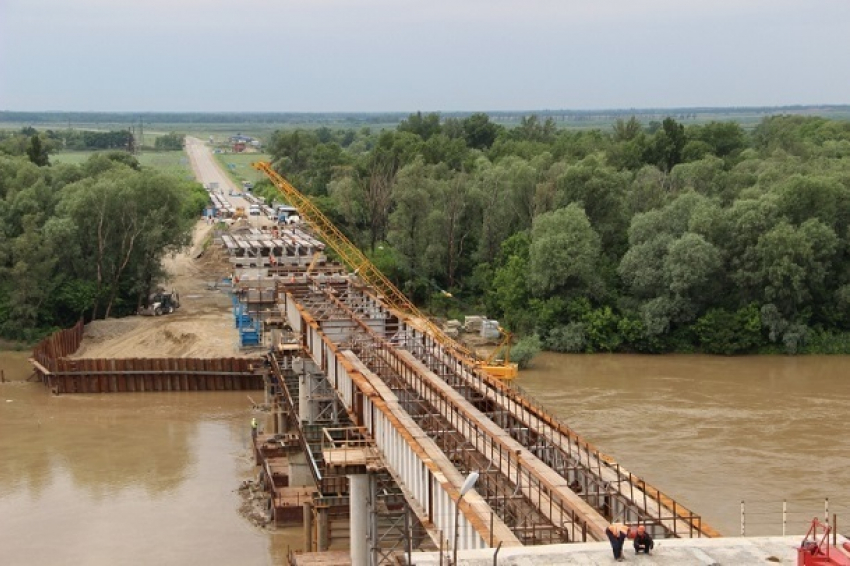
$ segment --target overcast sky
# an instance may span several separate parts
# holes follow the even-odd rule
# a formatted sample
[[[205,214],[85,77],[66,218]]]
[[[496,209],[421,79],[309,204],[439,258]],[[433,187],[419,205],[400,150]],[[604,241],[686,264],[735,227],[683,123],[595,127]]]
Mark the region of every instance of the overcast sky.
[[[581,109],[850,103],[850,0],[0,0],[0,110],[117,111],[415,111]]]

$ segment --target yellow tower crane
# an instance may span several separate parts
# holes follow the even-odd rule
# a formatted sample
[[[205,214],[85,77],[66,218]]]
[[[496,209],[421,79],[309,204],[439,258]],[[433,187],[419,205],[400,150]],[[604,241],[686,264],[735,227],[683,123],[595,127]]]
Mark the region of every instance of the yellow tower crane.
[[[489,358],[482,360],[476,354],[454,340],[428,318],[315,206],[311,200],[297,190],[282,176],[274,170],[269,162],[256,162],[251,165],[265,174],[282,194],[298,211],[302,220],[311,226],[316,232],[336,253],[344,264],[381,295],[383,301],[405,319],[408,324],[425,332],[445,348],[496,379],[511,380],[516,378],[518,371],[517,364],[509,362],[510,335],[500,328],[503,338],[502,343]],[[496,351],[505,350],[505,360],[495,360]]]

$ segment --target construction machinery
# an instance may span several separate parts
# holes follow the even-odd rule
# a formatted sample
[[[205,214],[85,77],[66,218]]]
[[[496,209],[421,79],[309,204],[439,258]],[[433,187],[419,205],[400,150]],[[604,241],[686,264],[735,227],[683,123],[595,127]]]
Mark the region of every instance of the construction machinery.
[[[140,310],[138,314],[149,316],[159,316],[163,314],[170,314],[180,307],[179,294],[173,291],[168,293],[160,291],[151,295],[148,300],[148,306]]]
[[[517,373],[517,364],[510,363],[510,352],[512,341],[512,334],[500,326],[497,327],[501,337],[500,342],[483,362],[483,368],[492,376],[502,380],[510,380],[515,378]]]
[[[816,516],[812,521],[809,529],[797,550],[797,566],[813,566],[817,565],[836,566],[850,566],[850,554],[845,551],[850,551],[849,545],[845,542],[840,549],[837,545],[837,538],[833,533],[833,541],[830,545],[830,535],[833,531],[833,527],[828,523],[822,523]]]
[[[232,217],[234,219],[232,220],[242,219],[246,218],[246,215],[244,207],[236,207]]]
[[[251,165],[266,175],[278,189],[290,204],[299,212],[301,219],[312,227],[320,238],[335,251],[342,262],[365,283],[375,289],[385,303],[403,317],[409,325],[429,334],[446,349],[492,377],[501,380],[511,380],[516,378],[518,371],[517,364],[509,362],[508,355],[503,362],[495,359],[481,359],[473,352],[450,337],[415,306],[308,198],[295,188],[282,176],[274,170],[269,162],[256,162]],[[507,342],[511,337],[506,334]]]

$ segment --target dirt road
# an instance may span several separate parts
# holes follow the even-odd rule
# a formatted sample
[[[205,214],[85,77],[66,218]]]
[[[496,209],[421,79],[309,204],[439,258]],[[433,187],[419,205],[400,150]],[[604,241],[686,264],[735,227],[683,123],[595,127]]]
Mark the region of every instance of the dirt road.
[[[174,357],[237,357],[253,355],[240,352],[238,345],[238,336],[233,324],[230,299],[226,292],[212,288],[221,278],[229,273],[229,266],[214,248],[204,249],[204,240],[211,235],[212,226],[200,220],[195,227],[192,246],[184,252],[165,259],[165,266],[171,277],[165,286],[179,293],[182,307],[174,313],[157,317],[147,316],[134,316],[118,319],[95,321],[87,325],[83,343],[73,357],[83,358]],[[217,182],[227,198],[236,206],[248,206],[243,198],[228,195],[231,189],[236,190],[235,185],[219,166],[207,147],[199,139],[187,138],[187,152],[197,179],[203,183]]]

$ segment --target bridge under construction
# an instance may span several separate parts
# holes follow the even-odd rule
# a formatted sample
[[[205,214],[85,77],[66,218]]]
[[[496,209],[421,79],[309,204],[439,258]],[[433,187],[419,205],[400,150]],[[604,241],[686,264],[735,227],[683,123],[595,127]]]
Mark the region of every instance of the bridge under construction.
[[[582,439],[517,387],[492,377],[458,357],[415,324],[389,309],[356,275],[291,275],[278,283],[279,311],[283,329],[276,332],[266,385],[273,408],[273,436],[283,444],[294,434],[299,442],[287,446],[304,454],[318,491],[309,505],[313,517],[307,519],[309,548],[325,552],[333,541],[328,534],[333,517],[342,517],[350,523],[349,540],[352,564],[384,564],[417,548],[467,549],[602,540],[612,520],[645,525],[655,538],[718,536],[699,516],[622,467]],[[479,475],[474,489],[461,498],[461,486],[472,471]]]
[[[319,210],[266,164],[257,164],[297,209],[304,223],[260,229],[244,222],[214,240],[230,275],[210,286],[210,291],[229,290],[242,358],[93,359],[70,357],[81,345],[83,324],[57,333],[36,346],[32,360],[37,375],[57,393],[263,389],[268,416],[262,429],[253,428],[253,445],[259,485],[265,492],[263,521],[303,527],[303,551],[289,554],[289,563],[299,566],[405,564],[560,564],[566,561],[595,564],[612,521],[643,526],[665,548],[660,562],[654,556],[646,563],[761,563],[807,549],[812,558],[838,549],[834,528],[832,548],[823,537],[816,547],[785,539],[723,539],[700,516],[629,471],[576,434],[516,385],[516,365],[492,355],[483,359],[418,310]],[[499,328],[505,346],[511,337]]]
[[[275,516],[293,516],[283,508],[304,505],[305,548],[321,554],[293,556],[293,562],[306,565],[340,541],[340,522],[348,523],[348,556],[354,565],[398,563],[415,550],[463,550],[606,540],[605,528],[613,521],[644,525],[654,538],[715,537],[719,534],[694,513],[586,442],[513,383],[510,364],[485,363],[449,337],[418,310],[304,197],[266,164],[258,164],[297,209],[311,230],[312,253],[320,253],[322,239],[351,270],[350,274],[322,257],[322,270],[315,272],[316,256],[307,265],[302,252],[292,250],[279,259],[264,262],[261,250],[252,266],[269,267],[264,275],[241,281],[237,296],[257,297],[274,282],[265,304],[254,305],[255,316],[273,322],[265,383],[273,417],[272,433],[257,438],[258,462],[273,448],[289,459],[303,457],[317,490],[309,502],[274,495]],[[292,484],[268,471],[267,486]],[[283,228],[294,235],[303,229]]]

